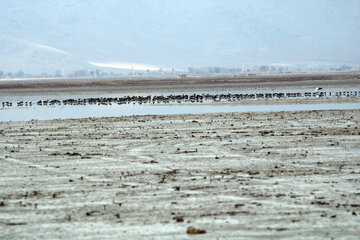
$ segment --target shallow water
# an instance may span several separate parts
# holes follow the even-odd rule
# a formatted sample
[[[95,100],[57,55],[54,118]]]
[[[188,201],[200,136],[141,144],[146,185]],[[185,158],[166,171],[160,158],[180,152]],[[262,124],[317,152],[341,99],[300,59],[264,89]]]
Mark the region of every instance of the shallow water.
[[[28,121],[33,119],[42,120],[60,119],[81,118],[104,117],[112,117],[140,115],[182,114],[206,113],[227,112],[231,112],[284,111],[322,110],[356,109],[360,109],[360,103],[331,103],[327,104],[278,104],[256,105],[212,105],[190,104],[184,105],[180,104],[172,105],[163,104],[147,105],[132,104],[126,105],[107,105],[101,106],[95,105],[59,106],[40,107],[36,106],[24,108],[13,108],[0,110],[0,121]]]
[[[234,104],[218,104],[214,105],[208,104],[198,104],[194,103],[186,104],[170,104],[176,101],[157,103],[149,102],[141,105],[137,101],[126,103],[106,102],[105,104],[84,102],[86,104],[72,105],[66,105],[62,100],[71,99],[108,98],[118,98],[126,96],[147,96],[151,94],[147,93],[112,94],[104,93],[99,93],[95,95],[93,94],[68,95],[64,94],[56,95],[48,95],[0,96],[0,121],[15,121],[42,120],[80,118],[105,117],[113,117],[139,115],[181,114],[209,113],[224,112],[244,112],[267,111],[291,111],[316,110],[360,109],[360,103],[337,103],[315,104],[281,104],[276,100],[268,100],[264,105],[258,104],[257,100],[253,99],[255,105],[242,105],[240,101],[234,101]],[[193,92],[168,92],[159,94],[153,93],[151,95],[163,96],[187,94],[187,95],[198,94],[245,94],[286,93],[299,93],[303,96],[295,98],[306,99],[304,93],[309,92],[313,93],[315,89],[306,87],[279,89],[268,89],[259,87],[257,88],[251,88],[240,91],[231,91]],[[333,87],[321,90],[325,93],[326,98],[345,97],[349,96],[358,98],[360,94],[360,88],[356,87],[348,88]],[[55,104],[44,104],[38,105],[36,101],[45,101],[48,100],[60,100]],[[203,102],[211,103],[215,101],[209,99]],[[222,98],[221,102],[227,101]],[[21,106],[18,102],[22,102]]]

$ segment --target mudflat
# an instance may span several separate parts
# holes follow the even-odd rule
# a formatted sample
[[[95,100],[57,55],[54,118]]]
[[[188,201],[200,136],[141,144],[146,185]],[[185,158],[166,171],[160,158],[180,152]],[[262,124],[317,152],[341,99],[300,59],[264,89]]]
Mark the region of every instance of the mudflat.
[[[4,80],[0,81],[0,95],[12,94],[56,93],[61,92],[78,94],[81,92],[103,92],[130,93],[145,92],[188,91],[241,90],[239,89],[258,87],[258,86],[271,88],[276,87],[292,87],[307,86],[316,87],[337,86],[341,87],[356,86],[360,84],[360,72],[354,72],[352,73],[306,74],[292,74],[270,75],[248,76],[229,76],[207,77],[189,77],[185,79],[163,78],[152,78],[148,79],[140,78],[114,78],[96,79],[92,78],[74,79],[40,79],[18,80]]]
[[[295,239],[314,238],[357,239],[360,233],[360,110],[236,113],[151,116],[18,122],[0,122],[0,239],[8,239],[223,239],[268,239],[272,238]],[[203,233],[194,236],[187,233]]]

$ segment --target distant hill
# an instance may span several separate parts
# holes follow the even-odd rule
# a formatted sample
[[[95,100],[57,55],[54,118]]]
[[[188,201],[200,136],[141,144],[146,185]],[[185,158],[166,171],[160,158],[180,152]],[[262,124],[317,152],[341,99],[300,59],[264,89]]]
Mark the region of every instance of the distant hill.
[[[102,1],[94,0],[81,1],[65,0],[15,0],[11,1],[0,1],[1,16],[0,27],[0,70],[25,69],[22,71],[53,71],[58,68],[69,69],[88,67],[88,62],[106,63],[110,62],[137,63],[169,68],[176,67],[224,66],[229,67],[239,66],[243,63],[258,64],[276,62],[286,63],[291,62],[337,61],[360,62],[360,1],[355,0],[341,1],[326,0],[322,1],[298,0],[289,1],[273,0],[242,1],[234,0],[200,0],[194,1],[187,0],[171,1],[155,0],[151,1],[141,0]]]
[[[0,35],[0,70],[4,70],[13,72],[22,71],[28,73],[55,73],[55,71],[66,72],[72,72],[81,69],[87,69],[91,68],[91,65],[81,60],[66,52],[54,48],[39,44],[2,35]]]

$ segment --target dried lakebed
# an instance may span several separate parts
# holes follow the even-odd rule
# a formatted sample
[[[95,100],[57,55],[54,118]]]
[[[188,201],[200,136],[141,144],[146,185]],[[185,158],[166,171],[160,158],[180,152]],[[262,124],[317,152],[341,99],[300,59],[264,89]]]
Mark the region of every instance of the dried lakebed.
[[[0,122],[0,239],[51,239],[55,238],[74,239],[194,239],[186,233],[189,226],[206,230],[205,234],[197,235],[195,239],[215,239],[224,237],[228,239],[275,238],[336,238],[357,239],[360,233],[360,110],[336,110],[330,111],[269,112],[265,113],[225,113],[194,115],[145,116],[114,118],[16,122]]]

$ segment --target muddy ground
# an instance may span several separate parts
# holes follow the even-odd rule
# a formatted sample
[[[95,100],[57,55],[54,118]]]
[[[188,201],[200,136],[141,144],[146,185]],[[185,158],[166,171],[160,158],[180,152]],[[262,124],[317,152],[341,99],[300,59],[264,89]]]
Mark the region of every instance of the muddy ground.
[[[18,80],[4,80],[0,81],[0,95],[18,95],[40,93],[48,93],[55,94],[61,92],[78,94],[81,92],[91,93],[98,92],[134,93],[143,92],[149,93],[153,92],[180,91],[208,91],[221,90],[225,91],[230,90],[238,90],[257,87],[266,88],[281,87],[283,88],[290,87],[309,86],[314,87],[340,86],[338,87],[357,86],[360,84],[360,72],[354,72],[350,73],[293,74],[268,75],[250,76],[229,76],[207,77],[189,77],[185,79],[163,78],[159,79],[153,78],[148,79],[144,78],[132,78],[128,79],[114,78],[96,79],[92,78],[76,79],[40,79]]]
[[[360,110],[334,111],[206,114],[200,115],[145,116],[114,118],[17,122],[0,122],[0,239],[218,239],[299,239],[303,238],[328,239],[359,239],[360,228]],[[185,230],[190,226],[206,230],[204,235],[188,235]]]

